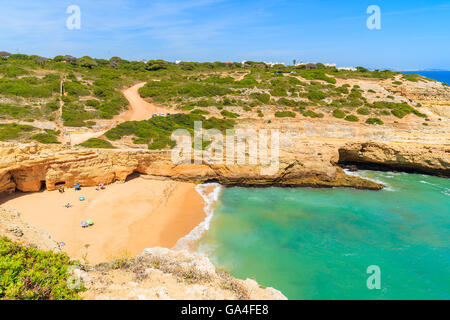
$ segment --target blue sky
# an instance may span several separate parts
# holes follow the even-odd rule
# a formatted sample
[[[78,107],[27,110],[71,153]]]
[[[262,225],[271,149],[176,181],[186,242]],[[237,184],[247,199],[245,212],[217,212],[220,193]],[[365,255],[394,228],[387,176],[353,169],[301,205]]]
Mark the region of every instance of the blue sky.
[[[450,70],[450,1],[419,0],[361,1],[345,1],[225,0],[108,0],[85,1],[81,0],[50,0],[44,1],[0,0],[0,50],[52,57],[59,54],[86,55],[98,58],[117,56],[132,60],[161,58],[171,61],[179,60],[190,61],[279,61],[289,63],[293,60],[332,63],[336,63],[340,66],[355,66],[360,65],[372,68],[414,69],[437,68]],[[67,15],[66,10],[69,5],[78,5],[81,10],[81,30],[68,30],[66,26]],[[381,8],[381,30],[370,30],[366,27],[367,7],[373,4]]]

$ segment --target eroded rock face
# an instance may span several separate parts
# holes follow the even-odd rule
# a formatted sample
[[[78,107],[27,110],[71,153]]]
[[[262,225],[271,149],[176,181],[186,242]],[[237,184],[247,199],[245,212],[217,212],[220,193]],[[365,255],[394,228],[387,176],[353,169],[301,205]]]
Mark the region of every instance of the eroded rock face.
[[[11,192],[16,189],[22,191],[38,191],[44,188],[52,191],[62,184],[71,187],[77,183],[86,186],[94,186],[100,183],[107,184],[117,180],[124,181],[131,174],[136,172],[152,176],[161,179],[169,179],[199,183],[211,180],[217,181],[225,185],[262,186],[272,185],[281,186],[297,186],[330,187],[341,186],[372,189],[380,189],[382,185],[356,177],[348,176],[335,164],[339,158],[336,145],[321,142],[297,149],[292,148],[288,151],[281,151],[279,169],[277,173],[271,176],[267,176],[261,173],[260,166],[246,164],[242,165],[174,164],[171,160],[170,151],[126,150],[90,150],[78,148],[74,149],[60,146],[46,146],[34,144],[24,144],[4,143],[0,144],[0,192]]]
[[[385,165],[397,170],[410,170],[449,177],[450,147],[425,144],[369,142],[347,143],[340,141],[310,139],[304,143],[280,150],[279,169],[275,175],[267,176],[261,173],[261,166],[245,164],[241,165],[175,164],[171,161],[170,151],[126,150],[91,150],[79,148],[72,149],[61,146],[49,146],[34,144],[0,143],[0,192],[27,191],[38,191],[43,188],[54,190],[61,184],[71,187],[77,183],[87,186],[94,186],[100,183],[108,184],[114,181],[125,181],[130,174],[137,172],[161,179],[169,179],[199,183],[213,180],[225,185],[258,186],[300,186],[323,187],[351,187],[376,190],[383,187],[379,184],[356,177],[346,175],[337,162]]]
[[[20,214],[16,209],[5,206],[0,206],[0,237],[5,236],[16,242],[18,242],[24,245],[31,246],[43,250],[52,250],[58,252],[60,251],[60,247],[50,236],[47,232],[23,221]]]
[[[391,143],[392,144],[372,143],[351,143],[344,146],[339,149],[339,162],[344,163],[357,164],[395,170],[404,171],[418,172],[446,177],[450,177],[450,148],[445,146],[439,146],[412,144],[407,145]]]

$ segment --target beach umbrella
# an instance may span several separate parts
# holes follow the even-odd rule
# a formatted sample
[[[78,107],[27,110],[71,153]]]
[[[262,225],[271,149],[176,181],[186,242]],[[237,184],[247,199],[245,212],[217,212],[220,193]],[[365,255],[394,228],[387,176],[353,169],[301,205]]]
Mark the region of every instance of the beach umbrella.
[[[84,221],[82,221],[81,224],[82,227],[86,227],[89,225]]]
[[[84,201],[85,199],[86,198],[82,196],[80,197],[79,198],[80,201]]]
[[[88,220],[86,221],[89,226],[95,225],[94,224],[92,220]]]
[[[74,188],[79,188],[82,186],[80,184],[76,184],[75,183]]]

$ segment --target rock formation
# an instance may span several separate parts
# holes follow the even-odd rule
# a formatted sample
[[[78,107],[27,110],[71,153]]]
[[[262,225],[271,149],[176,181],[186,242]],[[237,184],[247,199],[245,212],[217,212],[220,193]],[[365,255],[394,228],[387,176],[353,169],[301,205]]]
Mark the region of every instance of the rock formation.
[[[117,180],[125,181],[128,176],[137,172],[161,179],[169,179],[199,183],[207,181],[216,181],[226,185],[255,186],[300,186],[323,187],[351,187],[367,189],[381,189],[381,185],[360,178],[346,175],[337,163],[374,164],[397,170],[414,171],[449,177],[450,149],[446,146],[424,144],[372,142],[368,143],[321,141],[311,139],[300,148],[293,148],[281,151],[279,169],[275,175],[271,176],[262,175],[257,165],[226,165],[186,164],[176,165],[172,163],[169,151],[129,150],[97,150],[35,144],[0,143],[0,192],[27,191],[38,191],[44,188],[52,191],[62,184],[71,187],[77,183],[87,186],[94,186],[100,183],[106,184]]]

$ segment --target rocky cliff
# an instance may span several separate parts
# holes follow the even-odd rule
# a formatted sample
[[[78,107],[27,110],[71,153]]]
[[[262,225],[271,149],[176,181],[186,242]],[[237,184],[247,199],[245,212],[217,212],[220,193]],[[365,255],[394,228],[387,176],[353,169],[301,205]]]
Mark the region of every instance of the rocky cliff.
[[[272,288],[264,288],[253,279],[240,280],[233,277],[223,270],[218,270],[206,257],[184,251],[175,251],[163,248],[145,249],[143,253],[131,259],[120,259],[108,264],[97,265],[79,273],[87,289],[83,294],[84,299],[98,300],[121,299],[143,300],[148,299],[154,300],[185,299],[201,300],[205,299],[210,300],[238,299],[251,300],[283,300],[287,298],[279,291]]]
[[[129,150],[97,150],[33,144],[0,143],[0,192],[27,191],[38,191],[44,188],[52,190],[63,184],[70,187],[77,183],[87,186],[94,186],[100,183],[107,184],[117,180],[125,181],[128,176],[134,173],[142,173],[158,179],[169,179],[194,182],[216,181],[226,185],[257,186],[301,186],[324,187],[351,187],[367,189],[381,189],[382,185],[356,177],[346,175],[338,165],[339,163],[374,164],[397,170],[415,171],[449,177],[450,148],[442,145],[399,143],[388,143],[372,142],[368,143],[310,139],[297,147],[281,150],[279,168],[278,172],[272,176],[264,176],[257,165],[242,164],[227,165],[189,164],[176,165],[172,163],[169,151]]]

